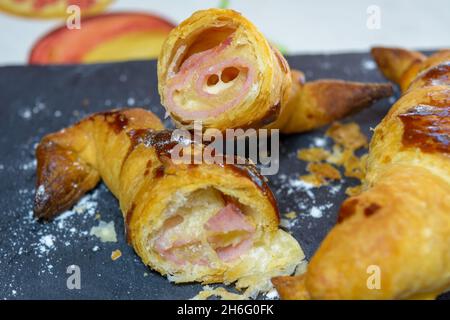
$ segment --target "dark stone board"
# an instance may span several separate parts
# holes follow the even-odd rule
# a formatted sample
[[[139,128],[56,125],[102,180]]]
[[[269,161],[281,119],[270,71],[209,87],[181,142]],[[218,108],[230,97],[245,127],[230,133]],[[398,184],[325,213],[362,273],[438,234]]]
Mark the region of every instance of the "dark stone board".
[[[156,61],[137,61],[110,64],[60,66],[36,66],[0,67],[0,206],[1,210],[0,227],[0,298],[11,299],[187,299],[195,296],[202,287],[198,284],[174,285],[165,278],[147,268],[125,241],[123,221],[117,201],[101,183],[77,208],[81,214],[76,211],[66,214],[66,218],[45,224],[35,222],[31,217],[35,178],[34,147],[43,135],[60,129],[93,112],[127,106],[142,106],[164,117],[164,112],[157,92]],[[281,161],[279,175],[269,177],[271,187],[278,199],[281,213],[296,211],[299,215],[290,230],[299,241],[309,259],[335,222],[339,205],[345,198],[345,187],[357,184],[356,180],[349,179],[316,189],[307,190],[295,184],[297,177],[306,173],[305,164],[296,158],[296,150],[310,146],[318,139],[323,139],[325,128],[308,133],[281,137]],[[332,78],[369,82],[385,81],[368,54],[340,54],[336,55],[306,55],[289,57],[290,67],[304,70],[307,79]],[[367,135],[371,135],[370,129],[376,126],[395,100],[391,98],[382,100],[370,108],[348,118],[347,121],[356,121]],[[98,238],[88,234],[91,227],[98,224],[96,213],[101,214],[101,220],[114,221],[118,239],[117,243],[101,243]],[[68,265],[79,265],[81,272],[81,290],[69,290],[66,285]],[[312,207],[321,208],[322,218],[311,217],[310,211]],[[122,257],[115,261],[111,260],[111,251],[121,249]],[[165,123],[172,126],[168,118]],[[327,140],[327,145],[331,147],[331,141]],[[449,294],[440,298],[450,298]]]

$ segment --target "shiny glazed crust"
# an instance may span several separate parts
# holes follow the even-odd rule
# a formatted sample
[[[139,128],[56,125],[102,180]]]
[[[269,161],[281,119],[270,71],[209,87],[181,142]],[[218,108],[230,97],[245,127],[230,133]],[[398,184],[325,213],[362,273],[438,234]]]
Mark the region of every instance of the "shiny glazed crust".
[[[305,274],[294,277],[279,277],[272,280],[283,299],[413,299],[434,298],[450,287],[450,124],[449,50],[442,51],[425,59],[422,54],[401,49],[375,48],[372,52],[383,73],[402,86],[404,94],[376,128],[370,146],[367,171],[362,193],[346,200],[341,206],[338,224],[329,233],[313,257]],[[375,267],[380,271],[380,287],[375,289],[368,284]]]
[[[252,165],[188,164],[175,164],[170,157],[170,151],[174,144],[171,140],[171,132],[164,130],[160,120],[151,112],[140,109],[124,109],[95,114],[70,127],[44,137],[37,148],[37,189],[34,209],[36,217],[49,220],[62,211],[71,207],[86,192],[93,188],[101,178],[118,200],[124,217],[128,239],[144,263],[163,274],[169,274],[177,282],[195,281],[208,282],[232,282],[244,276],[250,275],[255,267],[256,260],[246,256],[235,263],[214,268],[179,268],[175,271],[169,267],[166,261],[149,246],[149,238],[167,217],[164,215],[170,203],[176,200],[178,196],[191,194],[196,191],[212,187],[226,196],[232,197],[251,210],[262,247],[267,248],[266,254],[270,256],[271,246],[278,245],[284,248],[276,262],[272,263],[268,260],[264,271],[282,271],[293,263],[297,263],[302,259],[303,254],[298,244],[291,236],[278,229],[279,217],[275,200],[265,181]]]

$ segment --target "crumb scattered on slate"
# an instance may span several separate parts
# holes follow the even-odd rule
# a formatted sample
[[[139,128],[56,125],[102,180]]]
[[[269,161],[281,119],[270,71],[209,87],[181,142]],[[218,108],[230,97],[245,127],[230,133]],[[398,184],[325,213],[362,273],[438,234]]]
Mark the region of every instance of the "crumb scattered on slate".
[[[116,250],[114,250],[111,254],[111,259],[114,261],[118,259],[122,256],[122,252],[118,249]]]

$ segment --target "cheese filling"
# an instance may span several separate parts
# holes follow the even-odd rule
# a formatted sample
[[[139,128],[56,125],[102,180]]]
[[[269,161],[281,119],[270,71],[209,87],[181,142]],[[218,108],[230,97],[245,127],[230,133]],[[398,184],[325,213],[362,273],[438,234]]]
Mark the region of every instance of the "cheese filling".
[[[167,218],[157,232],[153,240],[153,247],[159,255],[178,267],[187,264],[201,265],[213,267],[217,264],[230,262],[237,259],[251,248],[256,229],[251,217],[243,213],[238,203],[234,200],[223,196],[219,191],[212,189],[207,189],[196,192],[188,199],[184,205],[179,208]]]

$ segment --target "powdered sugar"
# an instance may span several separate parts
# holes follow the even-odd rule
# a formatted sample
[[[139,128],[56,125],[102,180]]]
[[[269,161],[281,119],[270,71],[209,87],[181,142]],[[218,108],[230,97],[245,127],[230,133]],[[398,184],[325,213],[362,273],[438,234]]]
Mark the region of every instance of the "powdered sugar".
[[[39,243],[37,247],[37,249],[40,255],[45,255],[49,253],[51,249],[52,250],[55,249],[54,240],[55,242],[55,236],[48,234],[49,235],[44,235],[39,239]]]
[[[102,186],[93,192],[86,195],[71,209],[58,216],[52,223],[40,223],[35,220],[32,209],[34,194],[42,198],[48,196],[44,186],[40,185],[36,190],[25,188],[19,189],[17,194],[20,200],[16,208],[17,212],[5,212],[4,219],[14,219],[14,223],[1,230],[11,235],[0,248],[0,269],[10,273],[10,283],[6,284],[12,289],[8,292],[2,291],[3,295],[14,297],[20,297],[22,293],[21,284],[16,279],[16,275],[22,272],[37,272],[35,276],[58,277],[65,269],[58,268],[66,255],[62,251],[72,248],[68,250],[82,251],[83,242],[90,241],[96,241],[94,237],[89,237],[90,227],[95,224],[95,216],[98,206],[97,198],[100,192],[107,192],[106,188]],[[99,250],[99,246],[95,245],[92,255]],[[13,267],[16,272],[6,271]],[[30,268],[30,262],[36,270]]]
[[[37,163],[36,159],[34,159],[30,161],[21,165],[20,168],[23,170],[34,170],[36,169],[36,165]]]
[[[268,300],[272,300],[279,299],[279,297],[278,293],[276,289],[273,289],[269,291],[265,294],[265,299]]]
[[[21,110],[20,109],[19,114],[23,119],[28,120],[31,118],[32,114],[31,110],[30,108],[26,108]]]
[[[376,63],[371,59],[363,59],[361,63],[363,69],[366,70],[371,70],[369,71],[376,69],[377,67]]]
[[[334,185],[330,186],[329,192],[333,195],[334,195],[340,192],[342,188],[342,184],[336,184],[338,185]]]
[[[22,119],[29,120],[31,119],[33,115],[39,114],[41,112],[46,109],[46,104],[39,100],[36,100],[34,106],[30,107],[25,107],[18,110],[19,115]]]
[[[313,146],[316,147],[325,147],[327,144],[327,138],[325,137],[315,137],[313,140]]]
[[[127,105],[130,106],[130,107],[135,105],[135,99],[131,97],[127,99]]]
[[[298,219],[286,219],[282,218],[281,220],[280,218],[280,226],[286,229],[290,229],[297,225],[299,221]]]
[[[315,207],[313,207],[311,208],[309,213],[311,217],[316,218],[321,218],[322,216],[322,212],[319,208]]]

